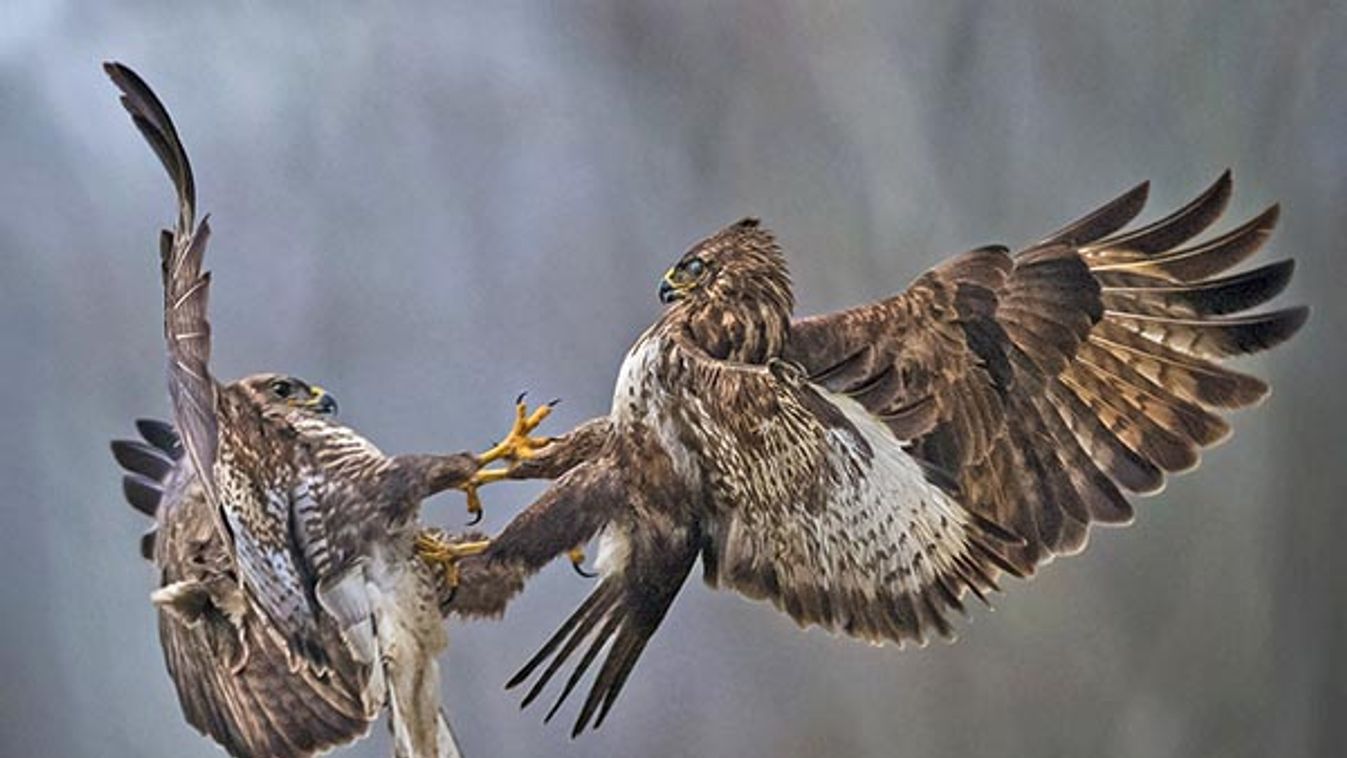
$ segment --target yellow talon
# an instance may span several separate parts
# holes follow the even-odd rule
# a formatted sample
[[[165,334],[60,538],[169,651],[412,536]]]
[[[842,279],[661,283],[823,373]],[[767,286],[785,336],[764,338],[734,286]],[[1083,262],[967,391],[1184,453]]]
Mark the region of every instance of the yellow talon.
[[[467,497],[467,509],[472,518],[468,525],[476,524],[482,518],[482,505],[479,492],[481,486],[508,478],[509,468],[498,468],[496,469],[483,469],[478,471],[465,483],[460,487],[465,493]]]
[[[587,578],[593,578],[597,576],[597,573],[591,572],[583,568],[586,556],[583,546],[576,546],[567,551],[567,555],[571,563],[574,570],[581,576]]]
[[[488,469],[484,467],[503,458],[513,464],[533,457],[536,451],[554,440],[550,437],[533,437],[529,435],[551,412],[557,401],[539,406],[530,414],[522,394],[516,401],[515,418],[511,429],[506,438],[478,456],[477,461],[482,468],[460,487],[467,495],[467,509],[471,517],[470,525],[479,522],[482,516],[482,504],[478,490],[483,485],[507,479],[511,467]]]
[[[460,559],[481,554],[491,545],[489,540],[470,541],[454,543],[435,530],[424,530],[417,535],[415,543],[415,553],[429,565],[442,567],[445,573],[444,582],[452,589],[456,588],[461,580],[457,563]]]
[[[504,458],[514,461],[526,460],[533,457],[535,451],[552,441],[550,437],[536,438],[528,436],[552,411],[554,403],[550,403],[539,406],[532,413],[528,412],[527,405],[521,396],[516,405],[516,416],[512,429],[505,439],[479,456],[480,464],[485,465]]]

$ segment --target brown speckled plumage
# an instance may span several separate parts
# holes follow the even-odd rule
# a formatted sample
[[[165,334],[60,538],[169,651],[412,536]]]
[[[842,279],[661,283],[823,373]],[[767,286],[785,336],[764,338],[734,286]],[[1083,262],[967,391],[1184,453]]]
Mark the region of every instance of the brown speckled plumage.
[[[1215,220],[1230,193],[1228,173],[1190,206],[1139,231],[1119,233],[1142,209],[1144,185],[1017,254],[992,246],[960,255],[925,274],[900,295],[842,312],[793,320],[789,277],[774,238],[754,220],[739,222],[692,248],[665,277],[660,296],[673,304],[637,342],[623,362],[610,413],[558,441],[516,476],[557,478],[555,483],[499,536],[488,553],[464,567],[522,580],[561,552],[600,534],[600,585],[509,684],[539,676],[523,702],[534,700],[567,659],[580,656],[557,701],[558,707],[608,646],[572,732],[601,723],[698,556],[707,582],[768,600],[797,620],[877,642],[925,642],[931,634],[952,637],[951,611],[960,611],[969,592],[984,599],[1004,572],[1024,577],[1049,558],[1082,549],[1090,522],[1125,523],[1133,511],[1123,494],[1158,491],[1164,474],[1195,466],[1198,449],[1222,440],[1229,429],[1216,411],[1251,404],[1266,394],[1264,383],[1217,364],[1219,358],[1266,349],[1290,337],[1306,319],[1303,307],[1250,316],[1232,315],[1276,296],[1290,275],[1289,262],[1213,279],[1254,251],[1269,231],[1276,212],[1206,243],[1181,247]]]
[[[209,225],[196,223],[193,173],[167,112],[146,84],[128,68],[112,62],[105,69],[123,94],[122,102],[172,178],[178,195],[178,223],[161,237],[165,330],[174,425],[141,423],[146,442],[114,441],[113,452],[128,472],[126,494],[137,509],[155,516],[156,528],[141,548],[160,570],[160,587],[154,594],[165,658],[187,720],[234,755],[307,756],[360,737],[387,704],[399,756],[418,758],[458,755],[439,707],[436,656],[446,644],[440,608],[444,601],[441,577],[414,553],[420,502],[425,497],[468,480],[480,466],[473,454],[386,456],[354,431],[331,420],[336,404],[322,390],[292,377],[261,373],[229,384],[220,384],[209,374],[210,334],[206,310],[210,278],[202,267]]]

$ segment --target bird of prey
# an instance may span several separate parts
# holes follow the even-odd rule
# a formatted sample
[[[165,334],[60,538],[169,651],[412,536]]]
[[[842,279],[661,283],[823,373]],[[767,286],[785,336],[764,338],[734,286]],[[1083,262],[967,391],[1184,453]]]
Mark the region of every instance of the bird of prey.
[[[549,560],[599,534],[599,585],[509,683],[512,688],[541,671],[523,703],[532,701],[567,661],[585,646],[547,718],[551,717],[607,647],[571,735],[602,722],[698,557],[706,583],[770,602],[798,622],[874,642],[915,643],[954,635],[950,612],[962,612],[969,593],[984,601],[1003,573],[1024,578],[1053,557],[1083,550],[1091,523],[1125,524],[1134,516],[1126,495],[1159,492],[1167,474],[1196,467],[1199,451],[1231,433],[1220,412],[1255,404],[1269,391],[1265,382],[1221,365],[1225,358],[1265,350],[1291,337],[1308,318],[1305,307],[1246,314],[1283,290],[1293,272],[1290,259],[1227,275],[1263,244],[1278,218],[1276,206],[1232,231],[1193,243],[1222,213],[1232,190],[1228,171],[1196,200],[1158,222],[1124,231],[1145,204],[1145,183],[1018,253],[995,245],[960,254],[922,275],[900,294],[837,313],[796,319],[786,261],[773,235],[754,219],[742,220],[690,248],[664,276],[658,294],[668,309],[636,342],[621,365],[610,412],[544,447],[508,475],[557,480],[497,536],[485,553],[462,563],[465,578],[488,567],[513,573],[512,591]]]
[[[386,456],[353,430],[335,422],[336,401],[321,388],[295,377],[261,373],[224,385],[209,374],[210,333],[206,305],[210,276],[201,268],[209,232],[208,219],[197,224],[193,173],[168,113],[146,83],[128,67],[110,62],[104,69],[122,93],[123,104],[174,182],[178,201],[177,225],[160,237],[172,426],[142,421],[143,442],[114,442],[114,454],[129,472],[125,491],[132,504],[156,517],[157,527],[141,546],[162,573],[153,600],[159,608],[161,641],[186,719],[236,755],[303,756],[356,739],[387,704],[398,755],[409,758],[457,755],[457,749],[439,708],[436,656],[446,644],[441,615],[444,586],[456,584],[456,559],[484,547],[485,541],[456,542],[418,527],[420,501],[447,488],[474,488],[479,470],[493,460],[509,456],[547,412],[520,413],[509,438],[484,454]]]
[[[155,526],[141,538],[141,553],[160,570],[160,588],[151,596],[159,611],[158,627],[166,663],[188,722],[236,755],[306,756],[364,736],[377,712],[361,700],[368,668],[356,661],[330,625],[323,625],[323,646],[330,652],[325,673],[306,666],[292,669],[286,644],[268,633],[265,620],[252,608],[239,582],[231,546],[216,533],[212,511],[189,463],[184,462],[181,440],[170,424],[142,419],[136,423],[144,441],[117,440],[112,451],[127,472],[123,482],[126,498],[136,509],[155,519]]]

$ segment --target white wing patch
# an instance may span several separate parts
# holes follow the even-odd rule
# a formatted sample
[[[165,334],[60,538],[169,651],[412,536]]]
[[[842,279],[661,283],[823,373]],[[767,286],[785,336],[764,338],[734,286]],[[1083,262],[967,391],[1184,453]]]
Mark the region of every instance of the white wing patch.
[[[876,642],[914,640],[923,645],[928,625],[953,636],[942,610],[958,605],[965,587],[984,584],[974,576],[976,560],[970,553],[970,517],[952,496],[927,480],[921,466],[882,423],[851,398],[816,388],[822,398],[842,412],[860,437],[845,427],[830,428],[825,435],[827,449],[821,469],[821,496],[780,495],[791,486],[800,489],[800,471],[789,472],[788,456],[773,453],[754,463],[756,480],[747,491],[770,495],[771,502],[760,502],[754,507],[728,507],[726,520],[712,526],[719,560],[711,582],[730,586],[751,597],[768,599],[802,624],[814,623]]]
[[[939,573],[953,570],[952,557],[964,551],[967,539],[965,528],[968,517],[961,505],[942,489],[928,481],[919,463],[906,451],[886,426],[851,397],[819,390],[826,399],[841,410],[862,435],[872,451],[872,457],[859,478],[844,479],[832,498],[833,502],[856,515],[852,521],[862,537],[891,537],[898,550],[886,561],[878,561],[875,570],[899,570],[899,581],[906,590],[917,591],[932,584]],[[833,429],[828,435],[830,443],[849,460],[859,460],[860,454],[851,436]]]

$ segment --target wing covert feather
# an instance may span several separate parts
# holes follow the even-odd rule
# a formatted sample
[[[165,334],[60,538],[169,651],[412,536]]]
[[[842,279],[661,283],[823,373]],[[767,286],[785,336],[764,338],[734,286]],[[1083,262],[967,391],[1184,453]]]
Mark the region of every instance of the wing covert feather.
[[[1228,171],[1198,197],[1171,215],[1132,231],[1120,231],[1140,212],[1148,187],[1143,184],[1013,257],[994,247],[966,253],[924,274],[905,293],[847,311],[795,320],[785,355],[827,388],[854,396],[919,457],[957,476],[965,507],[1021,535],[1027,543],[1011,550],[1017,568],[1028,574],[1041,562],[1083,549],[1089,522],[1126,523],[1132,511],[1118,488],[1142,495],[1160,490],[1166,475],[1195,467],[1201,449],[1227,438],[1229,426],[1217,411],[1251,405],[1267,394],[1264,382],[1220,365],[1223,358],[1266,350],[1292,337],[1308,317],[1305,307],[1246,314],[1284,290],[1294,267],[1290,260],[1220,277],[1258,250],[1277,222],[1276,206],[1229,232],[1189,245],[1219,217],[1230,197],[1231,179]]]

